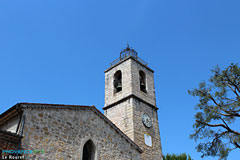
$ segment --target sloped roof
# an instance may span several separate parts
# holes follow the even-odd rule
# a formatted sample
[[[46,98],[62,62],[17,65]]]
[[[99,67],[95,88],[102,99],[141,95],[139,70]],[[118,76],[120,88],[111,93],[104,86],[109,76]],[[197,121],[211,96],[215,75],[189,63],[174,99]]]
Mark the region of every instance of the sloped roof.
[[[7,131],[0,130],[0,140],[7,141],[13,143],[18,143],[19,142],[22,137],[23,139],[23,137],[15,133],[14,133]]]
[[[135,149],[141,153],[143,152],[141,148],[126,135],[111,121],[102,113],[94,106],[75,105],[57,104],[38,103],[18,103],[0,115],[0,125],[4,123],[10,119],[23,111],[23,108],[48,108],[67,109],[87,109],[92,111],[98,116],[102,119],[109,125],[119,134],[129,143],[133,146],[135,147]]]
[[[18,148],[19,146],[21,141],[21,137],[22,139],[23,137],[15,133],[13,133],[6,131],[0,130],[0,148],[0,153],[2,153],[2,155],[8,155],[11,153],[3,152],[1,150],[16,150],[20,148]]]

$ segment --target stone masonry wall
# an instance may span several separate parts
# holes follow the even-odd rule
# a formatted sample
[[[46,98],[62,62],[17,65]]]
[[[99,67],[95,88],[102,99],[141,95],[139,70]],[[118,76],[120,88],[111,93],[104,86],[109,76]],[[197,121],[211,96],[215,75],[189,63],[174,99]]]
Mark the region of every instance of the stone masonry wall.
[[[140,160],[140,153],[128,142],[108,124],[93,111],[89,109],[61,109],[53,108],[55,109],[45,108],[25,108],[24,113],[26,117],[23,133],[22,148],[28,150],[34,150],[36,149],[45,151],[45,153],[39,154],[29,154],[28,159],[57,159],[61,160],[70,159],[80,159],[83,145],[83,142],[90,138],[96,143],[99,159],[97,160]]]
[[[113,68],[107,72],[105,74],[105,106],[109,105],[131,94],[132,92],[132,87],[131,82],[132,84],[131,75],[131,61],[130,59]],[[115,93],[114,92],[114,88],[113,83],[114,79],[114,75],[119,69],[122,73],[122,91]]]
[[[109,70],[105,74],[105,106],[108,106],[110,104],[117,103],[113,106],[105,110],[104,114],[116,125],[136,143],[144,151],[141,155],[143,160],[160,160],[162,157],[162,153],[161,144],[157,111],[147,104],[133,97],[119,102],[122,98],[132,94],[136,96],[146,102],[156,107],[155,91],[154,82],[154,77],[153,72],[131,58],[118,65]],[[123,75],[122,78],[123,79],[122,84],[123,86],[122,91],[114,94],[113,91],[113,79],[114,73],[119,70],[121,70]],[[139,71],[141,70],[146,74],[146,85],[147,93],[140,91]],[[143,113],[147,113],[151,118],[153,124],[151,128],[147,128],[143,125],[142,121],[142,117]],[[151,136],[153,145],[152,147],[146,146],[144,139],[144,134],[147,134]]]
[[[131,60],[131,64],[132,86],[132,93],[143,100],[155,106],[156,106],[155,92],[154,81],[154,76],[152,71],[148,70],[148,69],[137,62],[133,60]],[[141,70],[145,73],[146,77],[146,85],[147,93],[141,91],[140,89],[139,72]]]
[[[158,120],[157,111],[153,109],[149,106],[134,98],[133,99],[133,104],[134,126],[134,142],[144,151],[142,154],[142,159],[147,160],[161,160],[162,155],[162,151],[160,135],[159,128],[159,124]],[[145,113],[149,115],[151,117],[152,121],[152,127],[148,128],[146,128],[142,122],[142,117],[143,113]],[[144,135],[145,134],[147,134],[151,136],[152,138],[152,147],[150,147],[145,144]]]
[[[17,150],[18,148],[18,142],[15,142],[17,143],[7,141],[0,138],[0,152],[3,150]]]
[[[122,131],[130,138],[134,141],[134,129],[133,118],[133,114],[132,99],[129,99],[112,107],[106,110],[104,114]]]
[[[105,73],[105,106],[107,106],[122,99],[123,98],[133,94],[153,105],[156,106],[155,95],[155,90],[154,83],[153,72],[149,70],[134,60],[130,58],[129,59],[116,66]],[[114,92],[114,88],[113,83],[114,79],[114,75],[119,69],[122,73],[122,91],[115,93]],[[146,83],[147,93],[140,91],[139,71],[142,70],[146,75]]]
[[[157,111],[153,109],[149,106],[145,104],[134,98],[131,98],[110,108],[106,110],[105,111],[105,115],[119,128],[128,136],[144,151],[141,155],[143,160],[161,160],[162,155],[161,148],[161,144],[157,113]],[[152,127],[150,128],[146,128],[142,122],[142,113],[146,113],[151,117],[152,121]],[[149,134],[152,138],[153,146],[151,147],[147,146],[144,141],[144,134]]]

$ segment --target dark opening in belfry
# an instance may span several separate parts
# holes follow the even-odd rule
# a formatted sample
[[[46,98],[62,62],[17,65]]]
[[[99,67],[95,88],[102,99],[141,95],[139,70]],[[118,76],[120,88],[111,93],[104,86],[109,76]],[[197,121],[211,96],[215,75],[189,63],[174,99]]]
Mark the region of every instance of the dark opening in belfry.
[[[96,148],[93,142],[91,141],[93,140],[89,140],[84,144],[83,151],[83,156],[82,160],[95,160],[95,156]]]
[[[121,91],[122,89],[122,74],[120,70],[118,71],[114,74],[114,79],[113,83],[114,87],[114,92],[116,93]]]
[[[147,93],[146,86],[146,76],[144,72],[143,71],[139,71],[139,75],[140,85],[140,90],[146,93]]]

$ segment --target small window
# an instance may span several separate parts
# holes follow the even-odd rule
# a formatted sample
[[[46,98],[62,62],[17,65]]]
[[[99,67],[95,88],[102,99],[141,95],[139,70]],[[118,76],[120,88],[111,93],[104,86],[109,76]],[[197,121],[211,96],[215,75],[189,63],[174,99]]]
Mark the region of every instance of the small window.
[[[93,140],[89,140],[84,144],[83,151],[83,156],[82,160],[95,160],[96,148],[93,142],[91,141]]]
[[[146,86],[146,76],[144,72],[143,71],[139,71],[139,76],[140,86],[140,90],[146,93],[147,93]]]
[[[116,93],[121,91],[122,89],[122,74],[120,70],[118,71],[114,74],[114,79],[113,83],[114,87],[114,92]]]

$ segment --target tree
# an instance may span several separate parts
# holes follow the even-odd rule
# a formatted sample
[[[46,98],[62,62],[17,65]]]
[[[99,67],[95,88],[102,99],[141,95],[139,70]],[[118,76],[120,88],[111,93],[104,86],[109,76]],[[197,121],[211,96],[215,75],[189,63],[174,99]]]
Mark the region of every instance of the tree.
[[[199,102],[195,109],[199,111],[195,115],[195,123],[193,126],[195,130],[193,134],[189,136],[196,141],[200,140],[201,142],[196,146],[197,151],[202,153],[202,157],[207,156],[219,156],[221,160],[226,158],[231,151],[235,149],[240,149],[240,131],[239,127],[240,107],[240,69],[238,64],[232,64],[222,71],[218,66],[212,71],[213,74],[208,83],[203,82],[199,84],[199,88],[188,91],[190,95],[199,97]]]
[[[174,154],[170,154],[172,155],[168,154],[165,156],[163,156],[163,160],[193,160],[188,154],[188,156],[184,153],[179,155]]]

